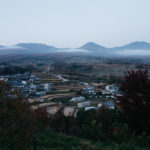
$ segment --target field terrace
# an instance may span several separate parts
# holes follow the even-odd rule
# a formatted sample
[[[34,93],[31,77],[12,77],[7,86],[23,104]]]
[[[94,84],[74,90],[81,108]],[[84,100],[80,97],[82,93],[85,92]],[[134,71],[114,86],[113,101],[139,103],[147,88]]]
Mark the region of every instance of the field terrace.
[[[71,98],[75,96],[75,94],[74,93],[70,93],[68,94],[53,94],[39,97],[35,98],[29,98],[28,101],[31,105],[31,109],[35,110],[41,108],[46,108],[46,110],[49,115],[53,115],[58,112],[62,107],[63,109],[63,111],[64,115],[69,116],[69,115],[73,115],[76,116],[77,111],[76,111],[77,109],[73,106],[62,106],[64,105],[58,102],[53,102],[53,100],[57,99],[61,98],[59,99],[65,98],[63,99],[70,98]]]

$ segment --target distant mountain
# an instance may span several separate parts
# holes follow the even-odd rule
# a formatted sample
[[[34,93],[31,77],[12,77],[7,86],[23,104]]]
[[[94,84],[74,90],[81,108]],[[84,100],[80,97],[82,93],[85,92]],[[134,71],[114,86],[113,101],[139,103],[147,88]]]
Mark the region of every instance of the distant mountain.
[[[17,46],[33,51],[40,52],[48,52],[53,51],[58,49],[55,47],[43,44],[35,43],[21,43],[16,45]]]
[[[94,51],[98,52],[99,51],[103,51],[107,49],[107,48],[97,44],[93,42],[89,42],[87,43],[78,49],[83,49],[91,51],[95,52]]]
[[[123,46],[119,47],[107,48],[105,47],[92,42],[89,42],[84,45],[78,49],[83,49],[91,51],[95,52],[93,51],[95,51],[99,52],[97,51],[112,50],[122,50],[126,49],[137,50],[141,49],[140,50],[144,49],[145,50],[149,50],[150,48],[150,43],[137,41],[138,42],[133,42]]]
[[[81,52],[85,54],[91,55],[108,56],[106,57],[113,56],[118,56],[123,55],[121,56],[131,55],[129,56],[137,55],[141,56],[142,55],[150,55],[150,43],[144,42],[133,42],[123,46],[119,47],[107,48],[103,46],[97,44],[93,42],[89,42],[79,48],[56,48],[56,47],[43,44],[35,43],[23,43],[17,44],[13,46],[0,46],[0,55],[9,54],[38,54],[54,52],[70,53],[81,53]]]
[[[111,49],[117,49],[122,50],[126,49],[137,50],[150,50],[150,43],[137,41],[138,42],[133,42],[128,44],[121,47],[116,47]]]
[[[48,53],[54,51],[55,51],[58,49],[52,46],[49,46],[44,44],[34,43],[19,43],[21,44],[17,44],[13,46],[9,46],[8,48],[8,46],[2,47],[0,47],[0,54],[30,54],[35,53],[33,54],[40,53]]]
[[[139,42],[133,42],[123,46],[119,47],[107,48],[92,42],[87,43],[81,47],[80,48],[80,49],[84,49],[90,51],[91,53],[91,54],[103,56],[109,57],[118,56],[145,56],[150,55],[150,43],[145,42],[141,42],[137,41]]]

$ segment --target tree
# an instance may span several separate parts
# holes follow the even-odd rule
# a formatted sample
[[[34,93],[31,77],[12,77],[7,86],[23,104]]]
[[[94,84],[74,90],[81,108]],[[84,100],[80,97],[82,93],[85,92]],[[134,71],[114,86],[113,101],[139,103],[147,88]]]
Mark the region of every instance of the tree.
[[[139,70],[137,71],[131,71],[127,72],[127,75],[125,76],[123,81],[121,82],[120,89],[122,96],[118,97],[119,102],[124,114],[124,117],[127,122],[130,129],[136,134],[141,134],[142,132],[146,132],[149,136],[150,134],[150,80],[148,75],[148,71],[145,71]]]
[[[17,139],[15,141],[15,143],[16,147],[20,149],[20,148],[23,149],[30,141],[31,140],[33,145],[33,149],[36,150],[35,136],[34,131],[34,119],[32,114],[33,114],[27,101],[23,99],[22,95],[15,89],[13,89],[7,84],[3,81],[0,81],[0,133],[1,137],[9,137]]]

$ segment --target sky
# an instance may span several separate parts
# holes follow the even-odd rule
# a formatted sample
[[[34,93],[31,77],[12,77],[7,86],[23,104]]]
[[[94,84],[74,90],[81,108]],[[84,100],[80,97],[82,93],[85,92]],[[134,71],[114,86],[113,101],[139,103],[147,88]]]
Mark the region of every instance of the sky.
[[[101,45],[108,47],[119,46],[135,41],[143,41],[150,42],[150,0],[0,0],[0,45],[13,45],[19,43],[26,43],[30,42],[38,43],[42,43],[58,47],[67,48],[67,47],[74,48],[79,47],[87,42],[95,42]]]

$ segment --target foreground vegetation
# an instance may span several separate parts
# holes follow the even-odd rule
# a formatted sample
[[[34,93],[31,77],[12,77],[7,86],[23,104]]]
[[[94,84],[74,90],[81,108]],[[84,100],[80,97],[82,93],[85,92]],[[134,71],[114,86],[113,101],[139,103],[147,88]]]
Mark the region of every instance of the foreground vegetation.
[[[149,150],[149,147],[137,146],[137,144],[132,142],[128,141],[128,143],[123,143],[119,144],[111,141],[103,142],[98,142],[82,139],[76,137],[70,136],[64,134],[53,132],[47,129],[44,129],[39,132],[37,136],[37,150]],[[15,139],[14,137],[11,137],[7,138],[0,138],[0,149],[3,150],[13,150],[17,149]],[[30,144],[25,144],[27,145],[22,145],[21,147],[17,148],[23,150],[25,149],[29,150],[32,149],[32,145]]]

